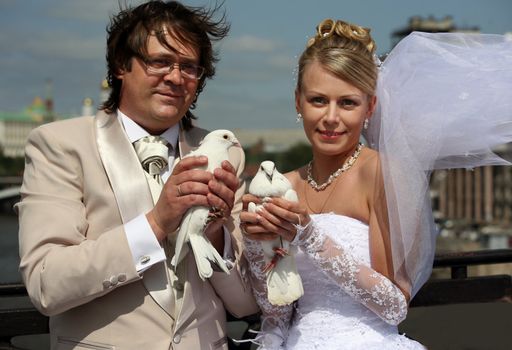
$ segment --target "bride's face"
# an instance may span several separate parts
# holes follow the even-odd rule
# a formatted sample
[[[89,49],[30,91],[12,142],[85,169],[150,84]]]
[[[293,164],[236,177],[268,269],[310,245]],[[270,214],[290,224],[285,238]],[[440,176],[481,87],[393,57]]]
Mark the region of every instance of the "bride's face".
[[[375,97],[371,97],[353,85],[337,77],[323,68],[321,64],[315,61],[305,67],[303,74],[301,89],[296,91],[295,97],[297,112],[303,115],[303,126],[307,137],[312,145],[314,153],[326,155],[339,155],[352,152],[358,143],[365,118],[371,117],[375,104]]]

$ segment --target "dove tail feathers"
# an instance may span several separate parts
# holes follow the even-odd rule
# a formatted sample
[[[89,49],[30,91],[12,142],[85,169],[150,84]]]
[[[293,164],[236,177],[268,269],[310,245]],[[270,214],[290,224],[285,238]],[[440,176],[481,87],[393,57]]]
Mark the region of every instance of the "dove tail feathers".
[[[281,306],[290,304],[301,297],[304,292],[301,278],[298,272],[295,261],[296,247],[290,245],[288,241],[278,238],[271,241],[264,241],[260,242],[267,263],[271,262],[275,254],[274,248],[281,248],[288,253],[276,261],[274,266],[268,271],[266,279],[268,295],[268,299],[271,304]]]
[[[190,243],[195,259],[199,275],[203,281],[204,279],[212,277],[213,271],[211,264],[212,263],[216,265],[223,271],[229,274],[229,270],[226,265],[224,260],[206,237],[202,234],[195,234],[190,236]]]
[[[268,298],[270,303],[274,305],[289,305],[301,297],[304,293],[302,282],[295,263],[295,258],[293,255],[289,255],[282,258],[272,270],[267,275]]]

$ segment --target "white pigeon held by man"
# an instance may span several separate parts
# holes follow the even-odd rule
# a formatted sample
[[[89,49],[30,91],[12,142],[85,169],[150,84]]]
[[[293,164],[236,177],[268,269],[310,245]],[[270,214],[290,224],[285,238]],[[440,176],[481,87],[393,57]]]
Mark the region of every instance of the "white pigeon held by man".
[[[175,267],[182,261],[191,248],[195,258],[199,276],[204,280],[211,277],[213,273],[212,263],[219,267],[223,272],[230,273],[224,260],[213,246],[204,233],[204,231],[209,221],[210,211],[210,207],[196,206],[189,209],[184,215],[177,236],[175,249],[175,253],[170,263]],[[211,132],[205,136],[197,149],[189,153],[187,156],[206,156],[209,164],[201,169],[211,172],[215,169],[221,167],[221,162],[228,159],[228,151],[231,146],[241,146],[232,131],[219,129]]]
[[[294,254],[296,251],[296,247],[289,244],[289,242],[279,237],[270,241],[259,241],[263,250],[266,264],[268,298],[270,303],[274,305],[288,305],[302,296],[304,292],[301,279],[296,266]],[[290,201],[298,201],[297,195],[288,179],[276,169],[275,164],[271,161],[267,161],[262,162],[257,173],[252,180],[249,187],[249,193],[263,199],[270,197],[281,197]],[[248,204],[248,212],[256,212],[259,206],[252,202]]]

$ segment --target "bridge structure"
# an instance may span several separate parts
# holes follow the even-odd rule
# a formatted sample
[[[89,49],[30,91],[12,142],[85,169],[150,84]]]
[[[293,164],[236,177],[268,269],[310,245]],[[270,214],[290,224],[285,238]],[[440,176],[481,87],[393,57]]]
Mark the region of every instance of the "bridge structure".
[[[399,331],[420,342],[432,350],[447,349],[448,344],[450,349],[510,349],[508,323],[512,309],[512,274],[468,277],[468,267],[476,265],[499,264],[512,264],[512,249],[446,253],[436,255],[433,268],[450,268],[451,276],[446,278],[429,280],[411,301],[408,317],[399,327]],[[49,318],[39,313],[29,301],[25,287],[20,283],[0,285],[0,349],[49,349]],[[237,319],[228,314],[228,333],[237,334],[236,340],[254,338],[254,331],[259,329],[259,314],[254,315],[241,319]],[[36,347],[18,347],[12,345],[21,342],[32,334],[37,343]],[[229,339],[229,350],[252,350],[251,343],[235,344]],[[470,310],[477,310],[478,313],[467,312],[458,317],[452,317],[451,312],[460,313],[460,307]],[[500,330],[475,329],[474,324],[488,324]],[[469,346],[468,343],[483,341],[484,345]],[[441,321],[448,317],[450,325]]]
[[[21,186],[14,186],[6,188],[0,190],[0,201],[6,200],[8,199],[15,198],[19,197],[20,193]]]
[[[21,184],[23,179],[22,176],[0,176],[0,185],[1,187],[10,186],[19,185]]]

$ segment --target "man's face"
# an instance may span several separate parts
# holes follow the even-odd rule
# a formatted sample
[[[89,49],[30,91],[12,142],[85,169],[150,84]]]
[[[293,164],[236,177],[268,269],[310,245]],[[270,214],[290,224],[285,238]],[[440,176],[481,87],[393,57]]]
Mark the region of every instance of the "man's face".
[[[146,64],[142,58],[132,57],[130,71],[121,71],[117,77],[122,80],[119,109],[147,131],[152,134],[159,134],[180,121],[187,111],[194,100],[198,85],[198,80],[184,77],[176,64],[166,75],[156,75],[147,72]],[[166,40],[177,52],[171,51],[160,43],[154,35],[150,36],[147,47],[148,55],[145,59],[161,59],[179,63],[199,64],[199,50],[193,47],[185,46],[179,42],[172,36],[167,33]]]

